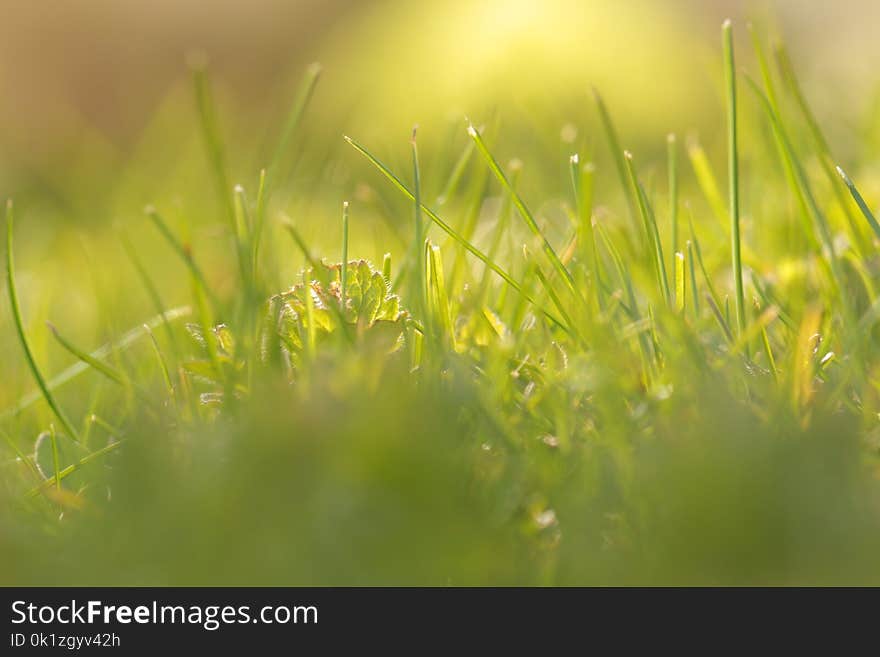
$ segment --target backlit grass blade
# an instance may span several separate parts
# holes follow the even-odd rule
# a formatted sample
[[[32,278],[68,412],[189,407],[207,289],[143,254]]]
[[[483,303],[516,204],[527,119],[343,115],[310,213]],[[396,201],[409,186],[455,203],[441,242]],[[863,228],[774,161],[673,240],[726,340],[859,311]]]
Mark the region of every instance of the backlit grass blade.
[[[392,280],[392,258],[391,253],[385,253],[383,257],[383,264],[382,269],[383,277],[386,283],[390,288]]]
[[[7,253],[7,287],[13,319],[19,341],[31,373],[48,405],[59,421],[62,427],[73,440],[79,441],[79,433],[67,417],[52,394],[36,362],[25,332],[15,280],[13,238],[14,221],[13,204],[11,199],[7,202],[6,213],[7,233],[6,237]]]
[[[638,200],[639,213],[642,219],[646,242],[649,245],[660,292],[666,302],[671,303],[671,297],[667,274],[659,232],[653,212],[650,206],[646,195],[639,181],[631,152],[626,151],[624,155],[626,162],[630,183],[633,189],[633,193]]]
[[[413,173],[414,207],[414,234],[412,250],[413,258],[411,283],[411,291],[410,295],[413,301],[413,307],[426,322],[428,321],[425,311],[425,296],[426,292],[425,279],[426,264],[425,257],[425,238],[421,207],[421,180],[417,140],[417,127],[413,127],[411,142]]]
[[[349,241],[349,201],[344,201],[342,207],[342,254],[340,276],[341,289],[340,298],[340,306],[344,314],[346,306],[347,286],[348,255]]]
[[[686,293],[685,258],[684,254],[680,252],[674,253],[675,265],[674,273],[675,281],[675,307],[677,312],[684,313],[686,302]]]
[[[819,157],[819,162],[838,203],[843,210],[848,223],[848,227],[857,246],[861,245],[863,238],[855,217],[852,212],[842,190],[838,179],[834,174],[833,157],[827,141],[806,99],[784,45],[778,44],[775,50],[776,59],[783,79],[790,91],[800,112],[806,123]]]
[[[29,491],[28,490],[27,497],[34,497],[51,487],[59,485],[62,480],[93,461],[119,448],[122,443],[121,441],[116,441],[89,454],[81,459],[77,462],[61,470],[55,475]]]
[[[582,299],[575,288],[572,276],[538,226],[533,216],[518,193],[511,185],[498,163],[488,149],[480,134],[473,125],[468,124],[468,133],[475,142],[477,150],[484,158],[490,169],[505,189],[509,193],[514,204],[530,230],[540,241],[542,249],[550,262],[575,296]]]
[[[193,77],[193,82],[200,127],[206,150],[217,190],[218,197],[230,228],[235,232],[235,213],[231,194],[232,190],[229,180],[222,141],[216,117],[215,108],[207,72],[207,62],[205,56],[197,56],[192,58],[190,64]]]
[[[686,257],[688,266],[691,289],[691,305],[693,309],[693,316],[695,320],[699,318],[700,311],[699,302],[699,295],[696,276],[696,271],[693,244],[689,239],[686,243],[687,253]]]
[[[453,350],[456,342],[454,328],[448,296],[445,285],[445,279],[443,269],[442,256],[439,247],[426,241],[426,249],[429,263],[430,275],[429,286],[434,315],[439,319],[442,330]]]
[[[836,167],[837,172],[842,179],[849,190],[858,207],[869,224],[876,237],[880,240],[880,224],[879,224],[855,185],[840,166]]]
[[[50,423],[49,433],[52,451],[54,479],[56,490],[60,490],[61,484],[61,480],[59,466],[59,458],[57,436],[54,424]]]
[[[142,326],[149,337],[155,355],[160,366],[164,381],[166,385],[166,391],[171,401],[175,400],[175,387],[172,381],[167,362],[162,352],[158,342],[148,323]]]
[[[689,213],[689,225],[691,240],[692,241],[697,262],[707,286],[708,291],[716,305],[719,305],[719,297],[715,289],[706,267],[702,256],[702,252],[698,238],[697,238],[693,222],[693,215]]]
[[[809,240],[808,248],[815,248],[817,243],[811,223],[810,212],[791,163],[785,154],[785,147],[777,131],[773,131],[774,140],[782,163],[787,181],[798,203],[799,217],[803,224],[805,230],[799,231],[796,235],[805,237]],[[776,115],[780,114],[774,82],[767,61],[763,45],[755,29],[749,26],[755,52],[768,103]]]
[[[698,184],[712,211],[723,227],[725,231],[729,230],[729,223],[728,212],[720,192],[717,181],[705,152],[700,144],[694,137],[687,141],[687,153]]]
[[[600,274],[599,270],[600,264],[596,250],[596,240],[592,217],[595,166],[590,161],[581,165],[578,154],[573,154],[570,159],[570,173],[575,203],[575,208],[577,220],[577,229],[576,242],[591,279],[593,294],[600,310],[603,305],[601,295]]]
[[[621,145],[617,132],[604,100],[595,88],[592,88],[593,94],[599,115],[613,158],[618,176],[629,210],[631,220],[636,228],[637,204],[629,183],[626,164],[623,156],[624,150]]]
[[[563,322],[538,305],[532,297],[517,282],[514,278],[476,247],[462,236],[458,232],[422,203],[421,208],[428,218],[471,254],[486,265],[512,288],[556,325],[568,331]],[[361,145],[350,137],[344,136],[346,141],[369,161],[406,197],[414,202],[415,196],[395,174]]]
[[[475,146],[473,141],[468,141],[465,147],[453,166],[448,179],[436,201],[437,206],[443,206],[454,194],[458,188],[474,150]]]
[[[207,297],[215,309],[219,308],[219,302],[214,296],[203,272],[194,259],[191,247],[183,243],[175,236],[157,210],[152,206],[147,206],[144,211],[146,215],[181,259],[189,270],[191,275]]]
[[[124,249],[128,257],[132,263],[157,314],[157,317],[163,318],[163,322],[169,343],[174,354],[179,360],[179,350],[176,337],[169,321],[165,319],[166,308],[156,287],[151,277],[138,256],[136,250],[131,243],[125,234],[121,234],[121,241]]]
[[[302,79],[279,136],[268,167],[266,171],[265,194],[270,194],[276,183],[281,161],[288,150],[293,136],[305,113],[321,75],[322,71],[321,65],[316,62],[308,66]]]
[[[727,19],[722,26],[725,81],[725,96],[727,109],[729,197],[729,211],[731,226],[731,254],[735,288],[735,306],[737,329],[740,336],[745,330],[746,319],[742,267],[740,226],[739,189],[738,121],[737,114],[736,75],[731,21]]]
[[[678,153],[676,136],[670,133],[667,137],[667,160],[668,182],[669,211],[671,234],[671,251],[673,254],[673,265],[676,259],[675,254],[679,253],[678,196],[679,185],[678,184]]]
[[[118,339],[107,343],[88,354],[94,359],[104,359],[113,352],[126,349],[145,335],[144,326],[140,325],[126,332]],[[68,382],[89,369],[89,365],[84,362],[79,361],[47,381],[46,386],[49,390],[53,390]],[[184,306],[171,309],[150,319],[145,325],[152,330],[167,322],[172,322],[191,315],[191,310],[189,306]],[[13,406],[0,412],[0,419],[5,419],[19,413],[30,406],[42,397],[42,389],[25,395]]]
[[[83,351],[68,341],[58,330],[52,323],[47,321],[47,326],[62,347],[77,358],[119,385],[124,386],[128,385],[128,379],[114,368],[100,360]]]

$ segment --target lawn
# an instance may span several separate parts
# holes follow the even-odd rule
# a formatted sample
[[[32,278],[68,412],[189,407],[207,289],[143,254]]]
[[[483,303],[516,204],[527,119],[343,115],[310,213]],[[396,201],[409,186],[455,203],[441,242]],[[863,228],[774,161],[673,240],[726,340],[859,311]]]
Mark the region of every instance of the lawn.
[[[0,555],[2,584],[267,585],[880,584],[880,259],[878,132],[870,102],[837,104],[826,126],[787,48],[759,23],[727,22],[706,38],[712,48],[682,46],[710,100],[681,111],[701,127],[655,125],[671,110],[630,101],[640,81],[579,78],[578,105],[476,102],[464,114],[459,97],[416,129],[393,109],[371,128],[369,105],[330,110],[337,59],[299,69],[284,103],[254,115],[217,80],[204,54],[188,57],[186,83],[169,91],[124,157],[87,132],[68,168],[28,179],[6,206],[5,296],[0,308]],[[375,87],[405,96],[407,65],[404,74],[375,71]],[[631,55],[644,69],[668,37],[656,37]],[[670,80],[676,94],[696,82]]]

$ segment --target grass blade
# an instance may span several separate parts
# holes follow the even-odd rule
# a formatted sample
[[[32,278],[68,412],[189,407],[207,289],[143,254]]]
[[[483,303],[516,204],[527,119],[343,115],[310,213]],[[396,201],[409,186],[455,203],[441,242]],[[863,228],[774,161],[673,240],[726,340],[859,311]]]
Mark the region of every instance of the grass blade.
[[[636,214],[636,201],[629,185],[626,164],[623,156],[624,150],[621,145],[618,135],[606,105],[598,91],[593,87],[593,94],[599,115],[613,158],[619,179],[628,207],[633,226],[637,229]]]
[[[422,203],[421,208],[427,217],[466,250],[488,267],[528,302],[537,308],[548,319],[559,327],[568,332],[568,328],[550,312],[539,306],[532,296],[528,294],[512,276],[503,269]],[[402,193],[412,201],[415,201],[415,196],[393,172],[360,144],[348,136],[343,136],[346,141],[369,161]]]
[[[122,441],[116,441],[87,455],[75,463],[68,466],[59,472],[54,476],[44,481],[39,485],[29,491],[26,495],[28,497],[35,497],[42,492],[54,486],[59,485],[62,480],[72,474],[80,468],[101,457],[117,449],[122,443]]]
[[[582,299],[575,288],[572,276],[538,226],[533,216],[519,195],[510,183],[498,163],[488,149],[479,133],[473,125],[468,124],[468,133],[474,141],[478,150],[486,161],[490,169],[505,189],[509,193],[514,204],[530,230],[541,242],[542,249],[559,275],[563,278],[570,290],[577,298]]]
[[[274,150],[265,177],[265,194],[269,194],[273,190],[278,174],[280,164],[283,157],[289,148],[290,142],[307,108],[322,73],[322,66],[316,62],[306,68],[305,76],[300,84],[293,103],[290,109]]]
[[[192,276],[208,298],[215,309],[219,308],[219,302],[213,294],[201,269],[195,261],[191,249],[188,244],[182,243],[172,232],[165,221],[154,207],[150,205],[145,208],[144,212],[188,268]]]
[[[672,260],[675,265],[676,258],[675,254],[679,253],[678,243],[679,239],[678,212],[678,176],[677,153],[677,142],[675,134],[669,134],[667,138],[667,158],[668,180],[669,210],[671,233],[671,251],[674,255]]]
[[[129,382],[125,376],[107,364],[76,347],[63,336],[51,322],[47,321],[46,324],[56,339],[62,347],[77,358],[119,385],[127,386]]]
[[[119,339],[106,343],[88,354],[93,358],[104,358],[115,350],[125,349],[142,337],[145,333],[142,324],[126,332]],[[70,381],[80,374],[88,370],[90,366],[80,360],[66,369],[48,381],[46,386],[49,390],[53,390]],[[171,322],[191,314],[191,309],[186,306],[171,309],[150,319],[145,325],[153,330],[166,322]],[[0,419],[5,419],[19,413],[43,397],[41,388],[40,390],[24,395],[16,404],[0,413]]]
[[[742,335],[745,330],[746,319],[742,269],[739,196],[739,175],[737,133],[737,115],[736,74],[731,20],[727,19],[722,26],[724,65],[725,74],[728,135],[729,212],[731,229],[732,265],[734,274],[735,292],[735,309],[738,335]]]
[[[410,295],[413,300],[413,307],[426,322],[428,321],[425,311],[425,296],[426,292],[425,279],[426,264],[425,259],[425,241],[424,228],[421,213],[421,181],[417,141],[417,126],[413,128],[411,140],[414,194],[414,234],[412,251],[413,255],[413,265],[412,270],[415,275],[411,278]]]
[[[660,291],[667,304],[671,303],[671,297],[667,274],[659,232],[653,212],[648,202],[647,196],[638,179],[632,155],[628,150],[624,155],[633,192],[637,196],[639,211],[642,219],[646,242],[651,248],[655,273]]]
[[[880,240],[880,225],[867,205],[864,199],[854,184],[841,167],[836,167],[837,172],[844,182],[863,215],[868,222],[876,237]]]
[[[236,220],[223,147],[215,112],[215,108],[210,87],[207,71],[207,59],[203,56],[194,56],[190,62],[193,78],[193,82],[200,127],[206,150],[217,190],[218,197],[230,227],[235,235]]]
[[[685,255],[679,251],[674,254],[675,264],[674,276],[675,280],[675,307],[677,312],[683,313],[685,309],[686,299]]]
[[[346,305],[347,283],[348,256],[349,234],[349,201],[344,201],[342,207],[342,229],[343,233],[342,240],[342,255],[340,277],[341,286],[340,301],[340,309],[344,312]]]
[[[18,337],[31,373],[48,405],[59,421],[63,429],[68,433],[70,437],[79,442],[79,434],[67,417],[53,396],[35,360],[25,332],[15,280],[14,269],[13,231],[14,225],[13,203],[10,199],[7,203],[6,213],[7,233],[7,287],[14,323]]]

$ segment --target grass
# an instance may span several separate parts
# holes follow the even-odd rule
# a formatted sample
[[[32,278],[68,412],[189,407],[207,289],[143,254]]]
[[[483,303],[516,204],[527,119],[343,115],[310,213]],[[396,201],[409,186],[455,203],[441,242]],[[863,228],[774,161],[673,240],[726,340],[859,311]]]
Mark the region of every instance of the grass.
[[[313,128],[307,111],[322,69],[308,67],[273,143],[252,171],[234,157],[203,61],[194,63],[193,94],[206,174],[177,181],[216,189],[204,216],[189,216],[163,195],[141,221],[121,230],[123,260],[103,259],[94,266],[120,280],[115,317],[100,317],[101,326],[136,327],[98,340],[60,303],[33,300],[35,263],[16,264],[13,237],[28,246],[36,228],[26,220],[14,234],[12,206],[6,211],[9,320],[33,384],[0,387],[13,400],[0,411],[0,429],[9,452],[0,472],[0,557],[18,566],[2,583],[175,584],[877,584],[880,541],[880,346],[880,264],[868,235],[880,236],[869,202],[837,164],[784,50],[768,60],[759,30],[751,30],[761,85],[735,66],[733,25],[722,27],[723,102],[710,115],[726,142],[727,203],[718,187],[722,139],[681,139],[667,137],[663,148],[624,132],[598,92],[583,125],[611,151],[595,153],[590,139],[565,143],[563,156],[521,144],[511,160],[507,124],[459,125],[448,145],[415,138],[369,148],[353,138],[318,145],[335,155],[323,166],[299,152],[297,135]],[[353,173],[335,188],[327,217],[288,173],[302,156],[302,167],[333,181],[342,169]],[[877,185],[867,141],[847,166],[870,198]],[[50,314],[53,343],[37,340],[40,315]],[[738,80],[753,92],[737,97]]]

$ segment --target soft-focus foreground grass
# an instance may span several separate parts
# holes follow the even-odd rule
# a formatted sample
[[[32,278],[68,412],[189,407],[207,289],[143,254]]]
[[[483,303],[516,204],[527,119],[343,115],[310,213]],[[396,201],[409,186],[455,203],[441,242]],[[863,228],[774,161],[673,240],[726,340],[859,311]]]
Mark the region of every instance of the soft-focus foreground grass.
[[[755,53],[746,73],[737,68],[729,28],[713,62],[721,101],[700,120],[716,129],[708,149],[687,135],[634,143],[597,92],[586,125],[559,125],[554,118],[511,127],[502,109],[453,126],[446,137],[373,147],[363,135],[322,135],[329,153],[345,145],[344,165],[312,146],[298,159],[318,69],[309,69],[252,172],[235,162],[203,63],[194,59],[193,114],[168,101],[143,139],[140,168],[124,170],[94,212],[131,217],[143,202],[152,201],[142,220],[119,221],[116,234],[63,239],[30,218],[61,211],[86,214],[91,191],[49,188],[8,209],[8,280],[4,324],[3,451],[0,550],[3,584],[617,584],[878,583],[880,540],[877,246],[880,230],[870,210],[878,189],[876,128],[851,135],[858,151],[836,161],[784,51],[754,39]],[[161,170],[149,158],[182,131],[198,137],[200,150]],[[350,203],[330,225],[310,213],[310,197],[335,186]],[[48,290],[42,266],[68,274],[65,286]],[[42,265],[29,258],[49,243],[53,257]],[[97,324],[108,343],[102,347],[81,323]],[[97,312],[77,313],[93,294]],[[51,330],[32,321],[38,314],[53,319]],[[847,106],[838,121],[856,120]]]

